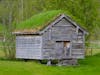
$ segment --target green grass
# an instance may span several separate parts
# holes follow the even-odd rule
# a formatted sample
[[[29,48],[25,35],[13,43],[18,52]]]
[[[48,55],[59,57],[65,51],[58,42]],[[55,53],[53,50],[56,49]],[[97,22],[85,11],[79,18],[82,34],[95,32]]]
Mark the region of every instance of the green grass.
[[[100,54],[97,54],[97,55],[85,57],[87,58],[83,60],[79,60],[80,65],[78,66],[72,66],[74,67],[70,66],[68,67],[66,66],[48,66],[38,63],[31,61],[26,62],[22,61],[5,60],[0,59],[0,75],[100,75]]]
[[[29,19],[27,19],[27,20],[22,22],[16,26],[16,29],[20,29],[18,30],[23,29],[38,29],[42,27],[47,23],[50,21],[56,16],[61,13],[61,10],[55,10],[53,11],[43,12],[39,14],[33,16]]]
[[[75,66],[68,66],[70,67],[66,66],[48,66],[41,64],[38,62],[31,61],[25,62],[22,60],[23,61],[12,60],[8,60],[3,58],[4,56],[4,55],[3,51],[0,51],[0,58],[1,56],[0,61],[0,75],[100,75],[100,50],[95,49],[93,52],[94,53],[93,56],[86,56],[86,58],[82,60],[79,60],[79,64],[81,65]]]

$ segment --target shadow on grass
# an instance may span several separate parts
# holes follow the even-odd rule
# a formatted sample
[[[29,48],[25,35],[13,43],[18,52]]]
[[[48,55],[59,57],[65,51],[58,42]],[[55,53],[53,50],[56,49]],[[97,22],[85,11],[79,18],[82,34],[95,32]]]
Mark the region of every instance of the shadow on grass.
[[[23,61],[23,59],[12,59],[4,57],[0,57],[0,61]]]
[[[15,59],[17,58],[13,59],[2,57],[0,57],[0,61],[5,61],[18,62],[31,62],[38,63],[42,63],[38,60],[30,59]]]
[[[93,56],[95,56],[100,57],[100,53],[97,54]]]

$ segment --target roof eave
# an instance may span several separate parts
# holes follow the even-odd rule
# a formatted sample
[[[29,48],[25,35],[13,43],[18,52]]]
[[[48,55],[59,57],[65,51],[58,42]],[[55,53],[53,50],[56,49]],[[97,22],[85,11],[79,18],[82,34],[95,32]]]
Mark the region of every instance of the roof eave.
[[[41,33],[39,32],[34,32],[36,33],[32,32],[12,32],[12,34],[17,35],[30,35],[28,34],[38,35]]]

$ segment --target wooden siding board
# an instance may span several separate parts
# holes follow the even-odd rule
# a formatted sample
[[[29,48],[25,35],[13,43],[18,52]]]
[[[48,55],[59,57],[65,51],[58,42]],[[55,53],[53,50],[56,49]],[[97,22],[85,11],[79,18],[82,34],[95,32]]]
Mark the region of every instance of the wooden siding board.
[[[41,53],[42,48],[41,50],[42,44],[42,40],[41,36],[16,36],[16,58],[21,58],[28,59],[26,58],[31,59],[41,59],[42,58]]]
[[[85,35],[81,35],[81,39],[78,38],[80,38],[78,34],[77,39],[78,40],[74,40],[74,42],[72,44],[72,58],[83,59],[84,57],[84,45],[83,36]],[[78,47],[79,44],[81,47]]]
[[[62,27],[57,26],[59,27],[55,26],[57,27],[52,27],[52,35],[51,36],[53,40],[71,40],[72,36],[74,35],[75,29],[73,26],[65,27],[62,26]]]
[[[85,46],[85,35],[83,35],[83,42],[84,54],[84,58],[85,56],[85,49],[86,51]]]
[[[72,54],[72,58],[79,59],[84,59],[84,54]]]
[[[73,41],[72,46],[72,58],[75,58],[80,59],[84,58],[84,35],[82,31],[81,32],[78,26],[76,29],[77,37],[78,38],[74,39],[73,39],[72,43]],[[79,48],[79,46],[80,46],[80,47]]]

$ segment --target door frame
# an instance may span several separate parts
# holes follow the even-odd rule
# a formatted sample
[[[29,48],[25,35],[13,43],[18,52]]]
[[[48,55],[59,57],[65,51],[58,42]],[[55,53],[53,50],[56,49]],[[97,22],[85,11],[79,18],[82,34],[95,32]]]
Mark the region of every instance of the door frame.
[[[64,53],[64,57],[66,57],[70,55],[70,41],[63,41],[63,47]],[[68,46],[69,44],[69,48]]]
[[[68,40],[64,41],[56,41],[56,43],[59,42],[63,42],[63,49],[65,53],[64,46],[64,42],[70,42],[70,46],[69,55],[65,58],[69,58],[73,55],[71,54],[72,52],[72,41],[71,40]]]

